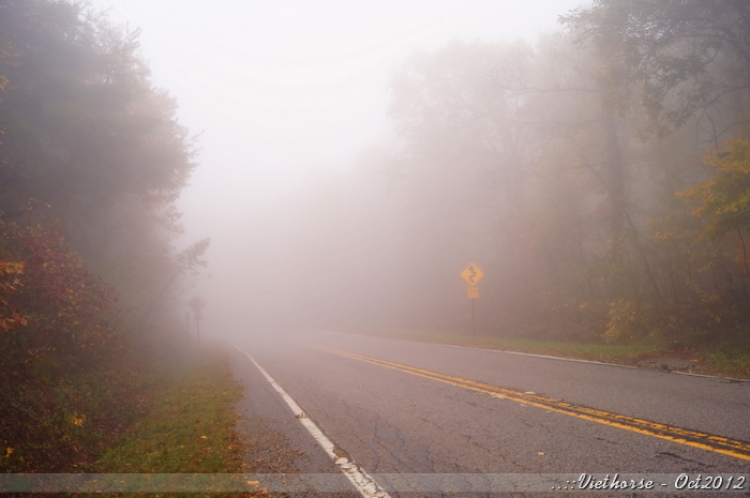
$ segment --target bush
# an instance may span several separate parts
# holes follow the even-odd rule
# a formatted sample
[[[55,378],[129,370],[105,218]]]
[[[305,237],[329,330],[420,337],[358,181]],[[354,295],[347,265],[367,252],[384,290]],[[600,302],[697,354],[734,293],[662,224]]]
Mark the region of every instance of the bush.
[[[23,225],[0,222],[0,260],[17,262],[15,273],[5,271],[2,318],[8,326],[0,334],[0,400],[0,472],[52,471],[69,470],[92,456],[102,440],[123,427],[144,407],[140,395],[144,382],[121,362],[122,348],[116,327],[120,311],[116,309],[117,296],[114,291],[89,272],[76,253],[69,248],[57,229],[38,223]]]

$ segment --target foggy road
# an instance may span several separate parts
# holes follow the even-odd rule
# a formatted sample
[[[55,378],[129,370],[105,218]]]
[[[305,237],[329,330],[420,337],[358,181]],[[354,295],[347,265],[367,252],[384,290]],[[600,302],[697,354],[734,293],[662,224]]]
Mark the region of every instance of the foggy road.
[[[600,364],[346,334],[313,332],[240,339],[234,343],[253,358],[296,402],[333,443],[369,473],[746,473],[750,456],[750,382],[685,375]],[[292,444],[309,444],[298,431]],[[697,442],[703,432],[719,437]],[[305,471],[328,472],[309,467]]]

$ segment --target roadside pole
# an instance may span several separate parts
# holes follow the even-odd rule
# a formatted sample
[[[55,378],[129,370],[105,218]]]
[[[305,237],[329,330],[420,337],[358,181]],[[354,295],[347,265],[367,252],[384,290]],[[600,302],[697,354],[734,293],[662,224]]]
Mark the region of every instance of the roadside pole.
[[[484,274],[474,263],[472,263],[460,274],[470,285],[467,290],[467,296],[471,301],[471,310],[472,318],[471,331],[472,335],[476,335],[476,316],[475,305],[476,301],[479,297],[479,288],[475,286],[480,279],[481,279]]]
[[[474,299],[473,298],[471,302],[472,304],[472,335],[476,335],[475,324],[475,306],[476,300]]]
[[[194,312],[195,319],[196,323],[196,341],[199,346],[200,344],[200,328],[201,312],[207,303],[202,297],[196,295],[188,301],[188,305]]]

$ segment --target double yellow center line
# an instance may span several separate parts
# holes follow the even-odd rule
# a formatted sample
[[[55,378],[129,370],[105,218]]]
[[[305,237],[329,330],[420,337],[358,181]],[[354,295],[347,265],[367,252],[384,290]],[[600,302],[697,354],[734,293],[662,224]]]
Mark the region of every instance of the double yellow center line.
[[[745,460],[750,460],[750,443],[635,418],[555,400],[540,396],[446,375],[400,364],[343,351],[324,347],[305,344],[305,346],[396,370],[452,385],[561,413],[587,420],[647,435]]]

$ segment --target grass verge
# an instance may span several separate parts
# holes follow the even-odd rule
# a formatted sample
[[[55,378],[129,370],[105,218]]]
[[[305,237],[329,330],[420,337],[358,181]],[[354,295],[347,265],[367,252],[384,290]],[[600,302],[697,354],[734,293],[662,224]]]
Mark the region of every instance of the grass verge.
[[[228,360],[224,351],[212,349],[203,352],[188,365],[161,379],[153,396],[153,403],[148,413],[128,430],[116,446],[112,447],[89,471],[100,473],[243,473],[243,439],[236,430],[238,418],[233,406],[242,396],[242,388],[233,380]],[[182,493],[178,496],[206,496],[207,493],[195,494]],[[257,494],[246,494],[240,496],[265,496],[262,491]],[[212,494],[212,496],[239,496],[236,494]]]

